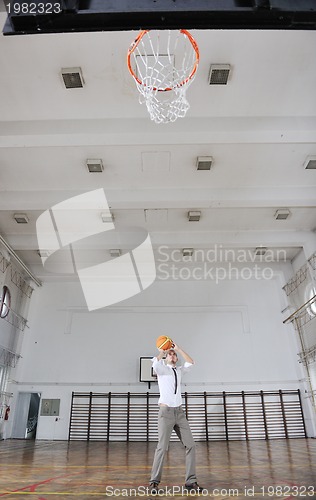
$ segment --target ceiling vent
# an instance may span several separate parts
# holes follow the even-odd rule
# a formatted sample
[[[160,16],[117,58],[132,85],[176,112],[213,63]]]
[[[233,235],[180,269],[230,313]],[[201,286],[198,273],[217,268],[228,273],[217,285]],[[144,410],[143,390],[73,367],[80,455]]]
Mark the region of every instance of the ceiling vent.
[[[101,218],[103,223],[112,223],[114,219],[114,217],[110,210],[108,210],[101,213]]]
[[[304,161],[304,168],[307,169],[316,169],[316,156],[309,156],[306,159],[305,163]]]
[[[209,80],[209,84],[212,85],[226,85],[230,74],[230,65],[228,64],[212,64],[210,67]]]
[[[14,216],[15,221],[20,224],[27,224],[29,221],[29,219],[27,215],[23,213],[15,213]]]
[[[110,251],[109,251],[111,256],[114,257],[119,257],[121,254],[121,250],[119,249],[110,249]]]
[[[257,247],[255,250],[255,255],[258,256],[264,256],[266,254],[267,250],[267,248],[265,247]]]
[[[87,159],[86,162],[87,168],[90,173],[100,173],[104,170],[103,163],[101,159]]]
[[[276,220],[285,220],[289,217],[291,213],[289,209],[279,209],[275,212],[274,216]]]
[[[75,67],[73,68],[63,68],[61,69],[61,73],[66,89],[82,88],[84,83],[82,72],[80,67]]]
[[[193,255],[193,248],[184,248],[182,251],[183,258],[184,257],[192,257]]]
[[[197,170],[210,170],[212,165],[213,159],[210,155],[209,157],[207,156],[204,157],[202,156],[198,157],[197,158]]]
[[[196,222],[200,221],[201,213],[200,211],[189,211],[188,214],[188,220],[191,221],[196,221]]]

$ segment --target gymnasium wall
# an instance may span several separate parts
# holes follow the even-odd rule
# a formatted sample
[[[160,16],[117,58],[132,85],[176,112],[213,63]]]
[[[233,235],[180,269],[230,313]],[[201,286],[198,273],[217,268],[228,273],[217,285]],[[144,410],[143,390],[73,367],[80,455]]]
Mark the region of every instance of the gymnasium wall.
[[[61,399],[60,414],[58,418],[44,416],[39,418],[37,439],[67,439],[71,398],[72,391],[115,392],[157,392],[157,386],[139,382],[139,357],[156,355],[155,338],[161,334],[168,334],[195,359],[196,364],[184,381],[183,390],[188,392],[207,391],[220,391],[301,389],[306,410],[308,434],[313,434],[308,405],[304,398],[303,373],[297,359],[296,339],[291,325],[282,325],[287,313],[280,313],[288,304],[281,288],[292,271],[291,264],[275,264],[272,279],[228,279],[215,282],[211,280],[158,280],[150,287],[139,295],[109,307],[91,312],[87,311],[80,286],[77,282],[47,283],[33,294],[29,317],[29,329],[25,331],[21,359],[14,375],[12,410],[17,399],[17,392],[25,391],[41,393],[42,398]]]
[[[20,353],[24,338],[23,333],[27,325],[27,316],[33,289],[29,284],[29,282],[19,267],[17,267],[6,250],[0,243],[0,302],[1,306],[0,323],[0,441],[7,434],[6,429],[11,426],[12,417],[10,423],[5,419],[11,407],[11,397],[10,388],[7,383],[12,379],[11,375],[14,371],[13,368],[18,362],[20,358]]]

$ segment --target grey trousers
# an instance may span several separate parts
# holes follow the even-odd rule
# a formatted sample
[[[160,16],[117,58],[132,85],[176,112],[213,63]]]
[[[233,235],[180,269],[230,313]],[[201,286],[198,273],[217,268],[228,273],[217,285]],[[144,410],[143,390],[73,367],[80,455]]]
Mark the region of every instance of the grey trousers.
[[[159,483],[161,479],[163,464],[165,455],[168,449],[169,442],[172,431],[174,429],[180,440],[185,447],[186,451],[186,476],[185,483],[190,484],[197,481],[196,476],[195,445],[190,428],[182,407],[176,407],[160,406],[158,420],[158,444],[155,452],[150,481],[153,482]]]

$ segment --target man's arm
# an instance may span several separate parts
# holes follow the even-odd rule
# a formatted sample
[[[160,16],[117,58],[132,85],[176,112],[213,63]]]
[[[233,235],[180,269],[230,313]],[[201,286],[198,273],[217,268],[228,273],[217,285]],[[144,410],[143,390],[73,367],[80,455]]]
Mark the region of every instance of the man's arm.
[[[166,352],[165,350],[159,349],[159,354],[153,358],[152,367],[154,371],[157,375],[164,375],[168,369],[164,363],[160,363]]]
[[[194,364],[194,360],[180,347],[176,344],[174,342],[174,350],[182,356],[186,362],[193,364]]]
[[[159,349],[159,353],[156,357],[159,362],[164,356],[166,352],[165,350]]]

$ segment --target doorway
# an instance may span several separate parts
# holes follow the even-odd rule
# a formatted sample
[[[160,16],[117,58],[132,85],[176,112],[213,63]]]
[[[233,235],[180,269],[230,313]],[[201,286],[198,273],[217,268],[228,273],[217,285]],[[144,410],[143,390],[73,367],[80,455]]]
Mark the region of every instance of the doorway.
[[[18,394],[17,405],[15,415],[15,419],[13,428],[12,433],[12,438],[21,439],[36,439],[36,434],[38,418],[41,393],[28,393],[24,392]]]

